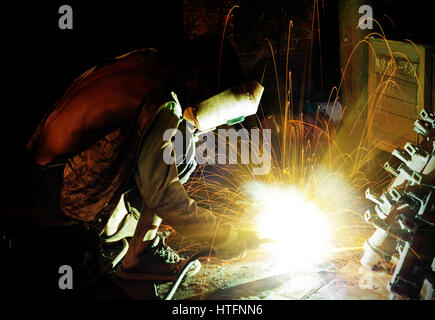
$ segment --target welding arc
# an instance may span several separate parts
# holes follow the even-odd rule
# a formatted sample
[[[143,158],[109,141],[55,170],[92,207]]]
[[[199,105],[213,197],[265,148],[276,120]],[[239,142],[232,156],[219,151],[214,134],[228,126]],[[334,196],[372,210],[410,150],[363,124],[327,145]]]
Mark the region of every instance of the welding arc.
[[[259,241],[259,244],[263,244],[272,243],[278,242],[274,239],[268,238],[265,238],[257,240]]]

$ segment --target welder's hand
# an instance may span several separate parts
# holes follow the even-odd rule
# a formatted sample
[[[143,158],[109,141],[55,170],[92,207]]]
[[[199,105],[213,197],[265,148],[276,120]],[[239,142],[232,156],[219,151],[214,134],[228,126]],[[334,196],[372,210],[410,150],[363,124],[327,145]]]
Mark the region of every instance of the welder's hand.
[[[238,230],[239,236],[240,238],[245,241],[248,250],[254,249],[258,248],[260,244],[258,232],[250,229],[240,229]]]
[[[216,236],[212,249],[216,257],[222,260],[226,260],[244,257],[248,249],[253,249],[259,247],[259,240],[257,232],[247,229],[238,229],[230,224],[224,224],[218,229]]]

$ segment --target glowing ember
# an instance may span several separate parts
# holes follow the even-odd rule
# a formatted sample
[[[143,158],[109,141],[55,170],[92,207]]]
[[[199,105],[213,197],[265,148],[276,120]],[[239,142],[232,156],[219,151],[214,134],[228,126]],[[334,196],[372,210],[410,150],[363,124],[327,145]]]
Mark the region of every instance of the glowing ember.
[[[260,234],[260,238],[275,240],[269,247],[270,251],[276,258],[277,268],[281,270],[295,271],[305,269],[316,265],[323,261],[330,248],[329,233],[329,227],[325,215],[314,203],[307,201],[305,195],[294,187],[273,185],[255,182],[247,185],[247,193],[252,197],[254,210],[256,211],[256,225]]]

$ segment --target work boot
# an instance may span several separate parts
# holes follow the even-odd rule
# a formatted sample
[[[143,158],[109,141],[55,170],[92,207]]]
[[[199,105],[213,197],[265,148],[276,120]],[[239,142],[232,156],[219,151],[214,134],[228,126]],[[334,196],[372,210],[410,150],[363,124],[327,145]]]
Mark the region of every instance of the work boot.
[[[127,268],[122,268],[116,272],[117,276],[125,280],[143,280],[166,281],[172,281],[176,279],[189,261],[188,259],[181,258],[178,254],[165,243],[165,237],[162,233],[158,232],[156,237],[140,255],[138,258],[138,262],[132,266]],[[185,277],[190,277],[196,274],[200,269],[201,265],[198,260],[194,260],[186,273]]]

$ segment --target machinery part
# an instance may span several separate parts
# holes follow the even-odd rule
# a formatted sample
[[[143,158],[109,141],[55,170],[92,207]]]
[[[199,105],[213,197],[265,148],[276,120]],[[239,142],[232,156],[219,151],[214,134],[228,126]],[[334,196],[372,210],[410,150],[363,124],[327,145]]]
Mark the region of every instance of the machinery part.
[[[258,82],[253,81],[246,84],[228,89],[193,106],[187,108],[184,113],[184,118],[195,126],[199,131],[206,132],[212,130],[217,127],[224,124],[231,125],[243,121],[245,117],[256,113],[264,88]]]
[[[179,286],[184,279],[187,272],[193,265],[193,264],[199,256],[199,255],[196,254],[190,258],[188,263],[186,263],[176,280],[173,283],[169,291],[166,295],[163,300],[171,300]]]
[[[366,268],[371,270],[375,268],[375,266],[380,266],[386,269],[388,261],[389,263],[392,256],[395,252],[396,248],[396,239],[379,227],[374,233],[368,240],[364,242],[364,254],[360,261],[362,265]]]
[[[426,258],[434,255],[433,245],[435,238],[433,237],[434,233],[432,230],[432,235],[428,235],[419,234],[419,239],[412,244],[413,247],[411,251],[411,243],[406,242],[400,252],[400,259],[393,275],[387,286],[391,293],[410,299],[419,299],[421,295],[421,289],[426,278],[430,278],[431,270],[430,268],[432,261],[429,262]],[[419,248],[418,255],[414,248]]]
[[[378,265],[389,261],[394,254],[398,253],[399,259],[392,277],[387,286],[390,293],[390,299],[421,299],[422,288],[427,287],[423,299],[432,299],[435,276],[435,217],[434,198],[435,148],[435,115],[422,110],[420,114],[421,119],[415,120],[414,129],[422,138],[422,142],[418,145],[406,143],[403,150],[394,150],[392,154],[402,162],[396,170],[387,162],[383,167],[395,177],[386,191],[378,197],[366,190],[366,198],[376,204],[364,214],[366,222],[376,226],[376,231],[364,244],[365,252],[360,262],[365,267],[371,269]]]

